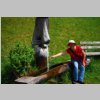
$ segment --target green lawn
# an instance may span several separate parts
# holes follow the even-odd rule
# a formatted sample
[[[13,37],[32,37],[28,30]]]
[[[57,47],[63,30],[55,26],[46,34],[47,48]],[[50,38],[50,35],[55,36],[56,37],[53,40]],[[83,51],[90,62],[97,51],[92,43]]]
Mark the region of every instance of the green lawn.
[[[51,42],[50,40],[49,50],[49,54],[50,56],[66,49],[67,47],[67,43],[69,39],[74,39],[79,45],[80,41],[100,41],[100,18],[98,17],[50,17],[49,20],[49,31]],[[13,78],[11,78],[10,67],[12,66],[9,66],[9,61],[8,57],[10,49],[14,47],[17,41],[19,41],[31,47],[32,35],[33,34],[35,18],[33,17],[2,17],[1,20],[1,63],[1,68],[2,74],[1,79],[2,77],[2,83],[10,83],[10,80],[13,80]],[[85,79],[86,83],[94,83],[92,84],[100,83],[100,63],[99,65],[100,59],[94,59],[93,61],[92,59],[92,64],[87,68],[86,69]],[[71,58],[67,55],[57,58],[54,59],[49,62],[50,64],[50,66],[54,64],[62,62],[70,59]],[[62,77],[64,83],[70,83],[70,81],[68,78],[68,73],[64,73],[61,77]]]

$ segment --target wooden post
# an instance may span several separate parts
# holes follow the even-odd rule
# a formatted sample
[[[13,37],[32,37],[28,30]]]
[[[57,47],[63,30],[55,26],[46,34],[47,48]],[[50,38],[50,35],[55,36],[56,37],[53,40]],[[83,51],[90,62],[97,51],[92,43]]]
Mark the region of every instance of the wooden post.
[[[35,57],[34,55],[36,66],[37,66],[41,69],[49,67],[48,66],[48,45],[50,41],[50,38],[48,32],[48,17],[37,17],[35,21],[35,27],[33,36],[32,41],[32,47],[34,48],[35,52]]]

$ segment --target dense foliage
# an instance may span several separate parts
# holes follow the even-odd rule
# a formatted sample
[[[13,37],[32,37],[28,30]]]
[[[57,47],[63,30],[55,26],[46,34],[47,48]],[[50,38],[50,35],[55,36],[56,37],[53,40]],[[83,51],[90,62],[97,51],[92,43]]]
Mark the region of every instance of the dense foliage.
[[[31,70],[32,66],[31,68],[31,63],[33,59],[33,49],[27,46],[20,43],[17,43],[15,47],[10,50],[9,56],[11,65],[16,72],[21,76],[23,75],[27,75],[27,73]]]

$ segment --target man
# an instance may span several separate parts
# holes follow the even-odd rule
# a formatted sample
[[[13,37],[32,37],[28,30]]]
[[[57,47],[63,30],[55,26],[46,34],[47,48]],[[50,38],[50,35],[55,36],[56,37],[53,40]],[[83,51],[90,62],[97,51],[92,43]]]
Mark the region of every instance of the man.
[[[84,84],[84,80],[83,82],[84,78],[85,69],[86,61],[86,55],[84,51],[80,46],[76,44],[74,40],[69,40],[68,44],[69,48],[68,48],[64,51],[50,57],[50,59],[58,57],[63,55],[68,54],[71,56],[71,62],[73,65],[73,78],[74,78],[72,82],[74,84],[81,83],[79,84]]]

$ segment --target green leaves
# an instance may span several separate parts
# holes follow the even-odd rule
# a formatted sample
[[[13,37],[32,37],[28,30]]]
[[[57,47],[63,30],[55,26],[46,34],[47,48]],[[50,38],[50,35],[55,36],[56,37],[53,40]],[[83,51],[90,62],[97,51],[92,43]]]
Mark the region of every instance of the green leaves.
[[[22,44],[19,42],[17,43],[16,44],[14,48],[10,50],[9,56],[11,65],[13,68],[20,76],[27,75],[27,74],[29,71],[30,69],[31,71],[31,63],[33,59],[34,52],[33,49],[27,46]]]

